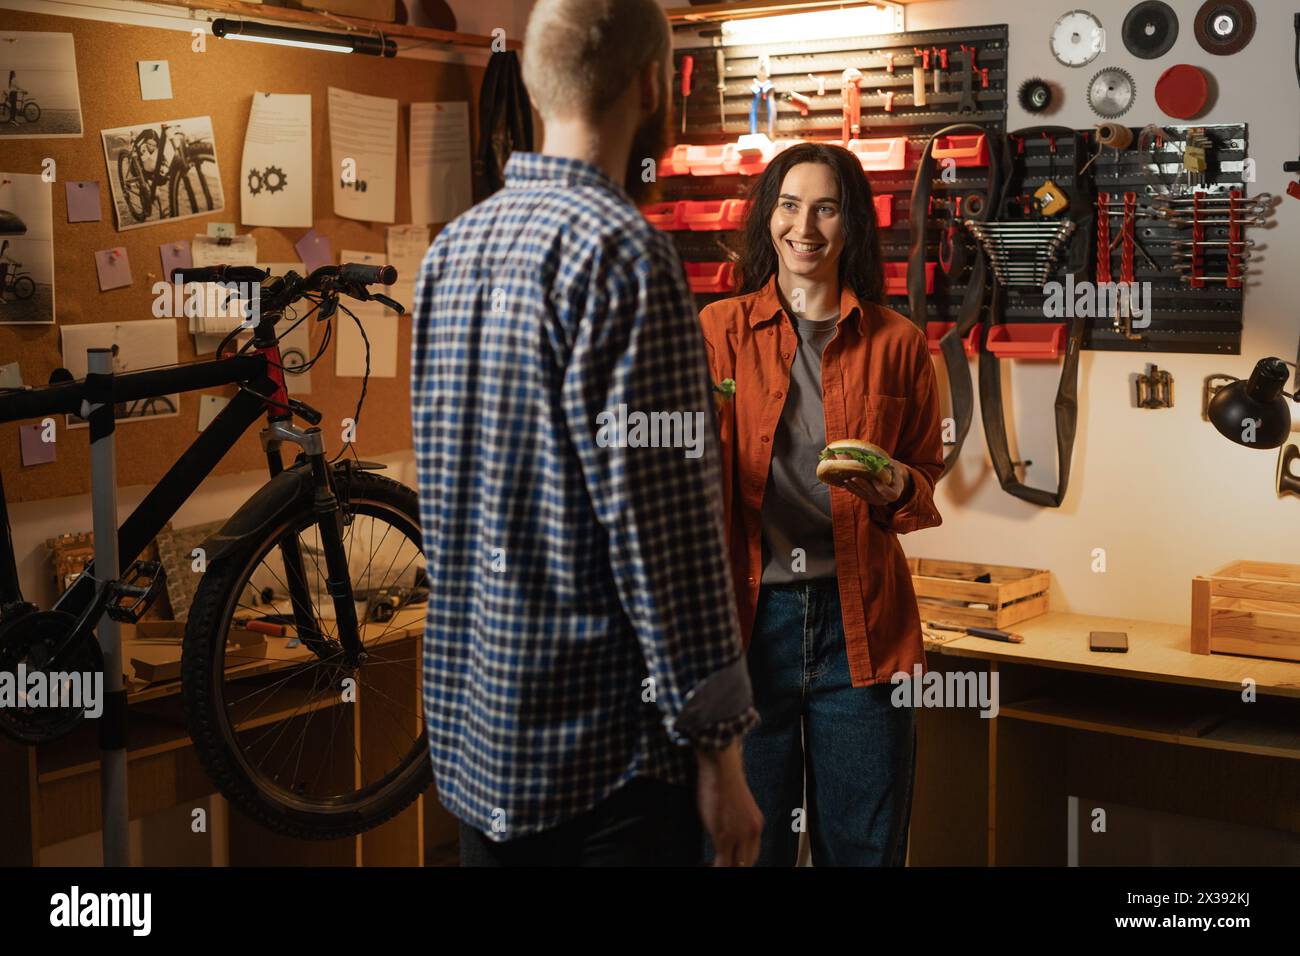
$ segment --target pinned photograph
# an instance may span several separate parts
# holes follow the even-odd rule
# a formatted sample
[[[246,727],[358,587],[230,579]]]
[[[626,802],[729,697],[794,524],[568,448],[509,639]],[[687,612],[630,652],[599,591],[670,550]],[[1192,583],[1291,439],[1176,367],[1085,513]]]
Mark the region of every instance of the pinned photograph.
[[[77,379],[83,378],[87,372],[87,350],[94,348],[112,349],[114,372],[119,374],[158,366],[177,364],[178,352],[176,322],[171,319],[149,319],[125,322],[66,325],[62,328],[63,366]],[[179,393],[165,396],[153,396],[117,404],[115,411],[115,421],[120,422],[177,416],[180,402]],[[70,413],[67,417],[67,428],[87,427],[86,420]]]
[[[0,93],[0,138],[70,138],[83,136],[73,35],[69,33],[0,31],[0,82],[6,83]]]
[[[55,322],[52,211],[51,185],[35,174],[0,173],[0,324],[51,324]]]
[[[204,116],[101,131],[118,230],[122,231],[143,226],[218,212],[225,208],[211,119]]]

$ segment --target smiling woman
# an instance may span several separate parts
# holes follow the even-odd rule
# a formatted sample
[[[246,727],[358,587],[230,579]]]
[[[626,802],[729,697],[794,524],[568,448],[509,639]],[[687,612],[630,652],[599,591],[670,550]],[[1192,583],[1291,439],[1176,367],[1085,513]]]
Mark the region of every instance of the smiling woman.
[[[805,143],[783,151],[753,188],[740,268],[742,295],[710,305],[701,316],[714,381],[735,380],[734,400],[719,405],[726,519],[739,618],[748,643],[748,668],[761,723],[745,740],[745,772],[765,820],[760,865],[794,865],[799,837],[788,824],[806,800],[814,865],[901,865],[905,856],[914,749],[913,710],[890,701],[894,674],[910,674],[922,661],[920,625],[907,565],[895,535],[940,523],[931,492],[943,465],[935,380],[924,336],[906,318],[882,306],[883,268],[872,190],[856,156],[836,145]]]

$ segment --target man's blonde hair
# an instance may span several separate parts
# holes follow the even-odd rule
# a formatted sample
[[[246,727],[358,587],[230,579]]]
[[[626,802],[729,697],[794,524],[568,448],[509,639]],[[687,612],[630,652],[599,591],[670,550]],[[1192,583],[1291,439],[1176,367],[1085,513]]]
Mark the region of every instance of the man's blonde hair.
[[[666,63],[671,57],[671,37],[666,17],[655,0],[538,0],[530,15],[525,36],[523,56],[523,80],[541,116],[599,118],[613,105],[648,62],[662,57]]]

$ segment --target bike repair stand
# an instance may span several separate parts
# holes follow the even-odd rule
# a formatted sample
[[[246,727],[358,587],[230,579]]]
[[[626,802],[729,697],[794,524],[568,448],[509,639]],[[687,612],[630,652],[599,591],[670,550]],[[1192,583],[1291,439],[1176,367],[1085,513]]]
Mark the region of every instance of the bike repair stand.
[[[127,757],[126,752],[127,712],[123,675],[120,627],[105,608],[96,629],[104,660],[104,702],[99,721],[103,865],[119,867],[130,866]],[[113,357],[111,349],[88,349],[87,366],[87,394],[94,396],[95,402],[82,407],[89,424],[92,489],[91,494],[94,543],[94,576],[100,582],[116,582],[120,574],[117,529],[118,517],[114,436],[115,426],[115,405],[112,399]]]

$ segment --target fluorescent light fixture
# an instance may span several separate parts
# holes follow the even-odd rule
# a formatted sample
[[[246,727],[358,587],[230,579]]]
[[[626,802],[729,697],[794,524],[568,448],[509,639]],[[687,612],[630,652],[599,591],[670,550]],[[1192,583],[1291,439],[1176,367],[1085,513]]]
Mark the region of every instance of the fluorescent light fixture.
[[[723,45],[758,44],[892,33],[899,29],[894,9],[880,6],[868,5],[857,7],[724,21],[721,26]]]
[[[283,26],[258,22],[219,18],[212,21],[211,28],[215,37],[343,53],[358,53],[375,56],[393,57],[396,53],[396,45],[393,40],[371,34],[347,34]]]

